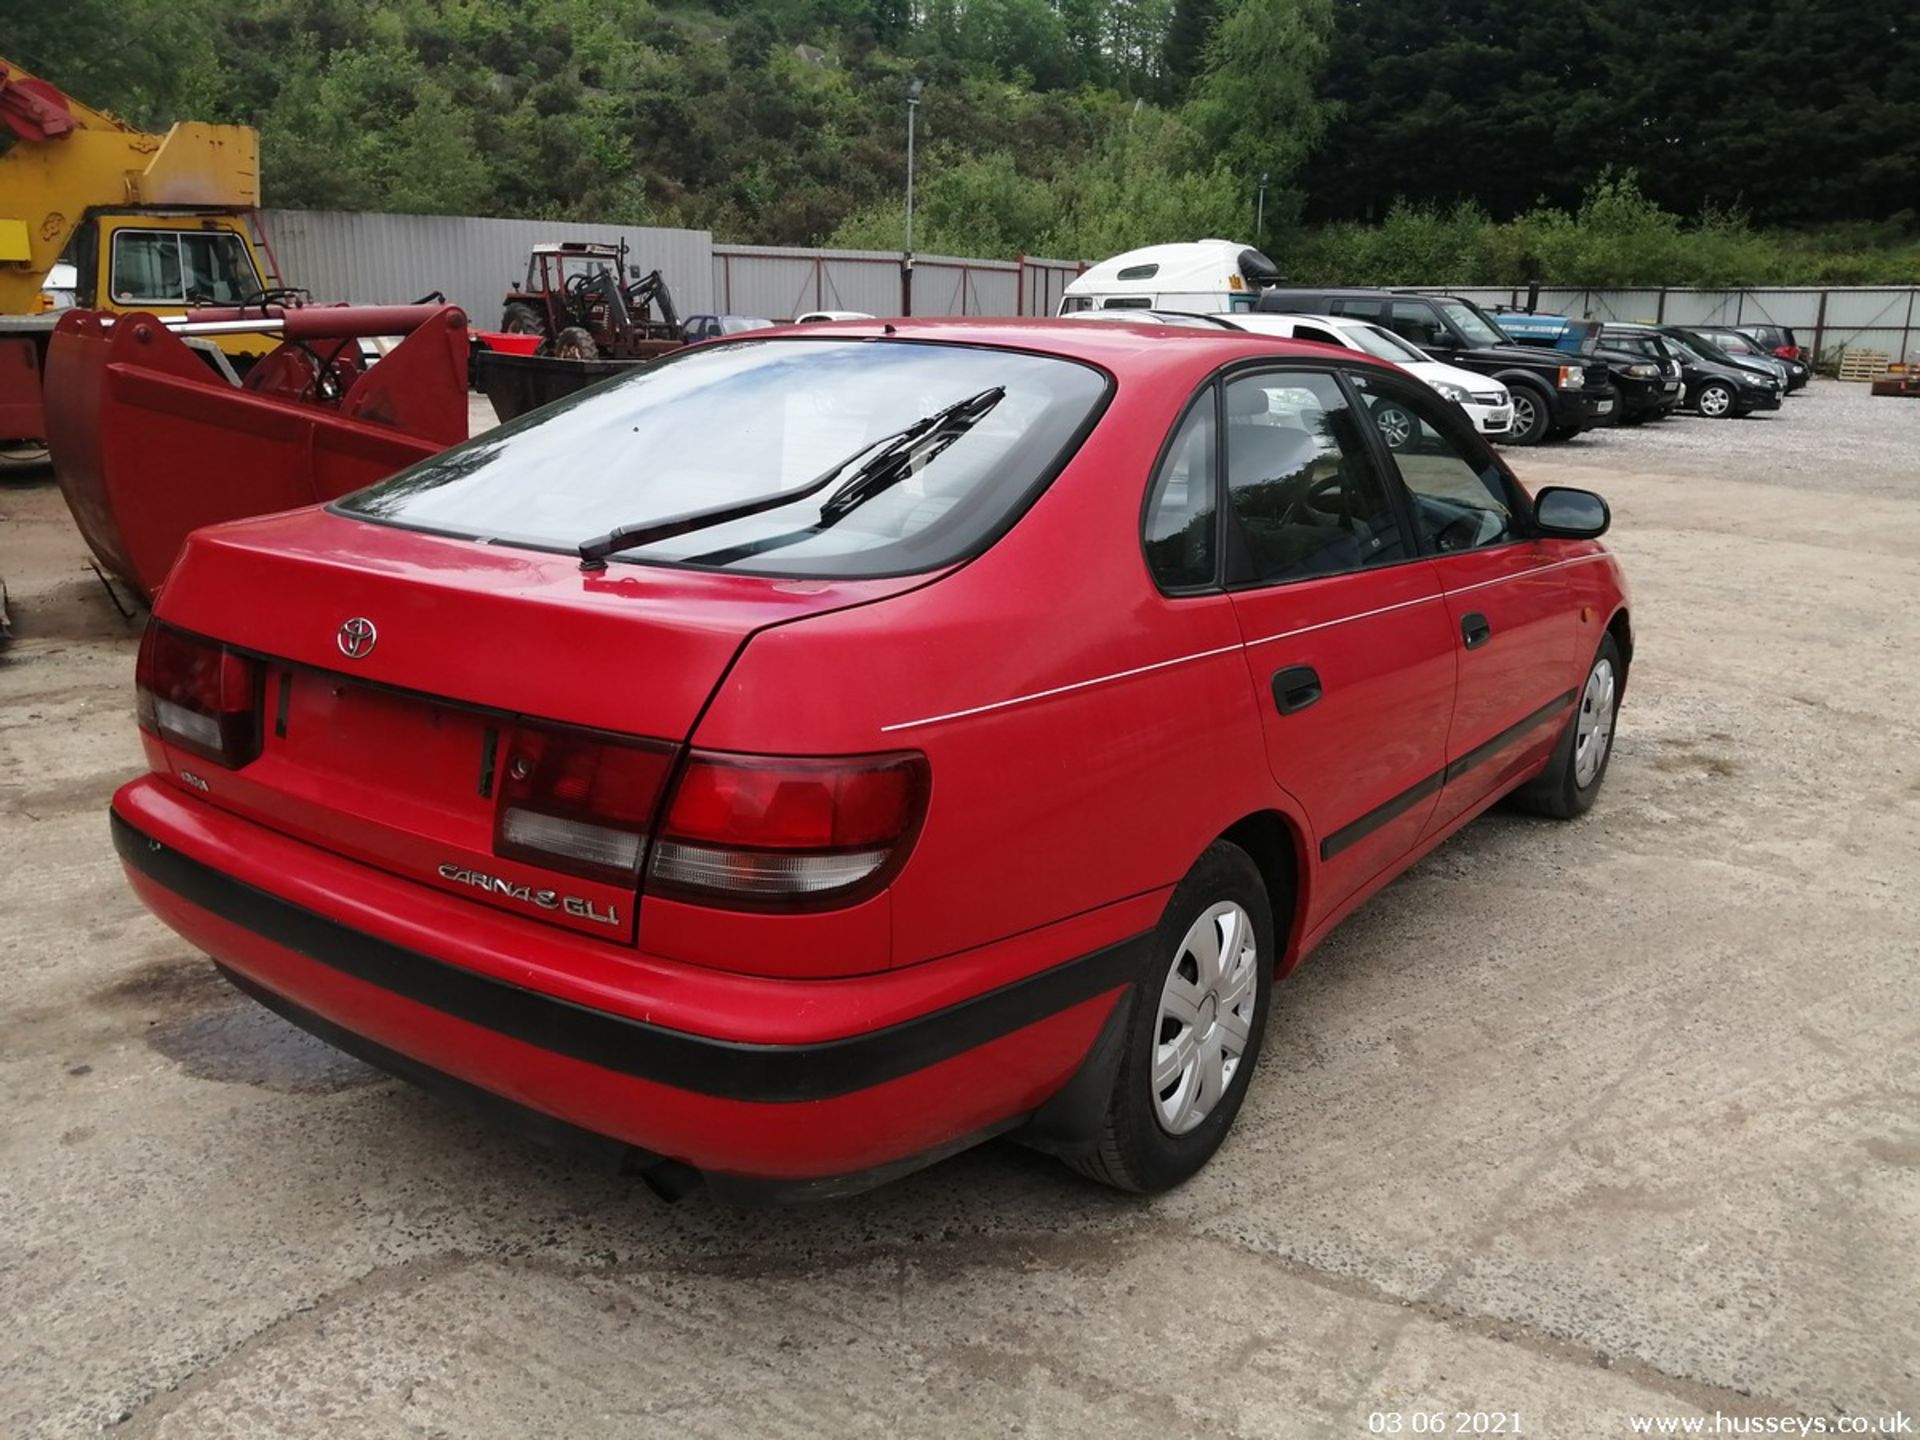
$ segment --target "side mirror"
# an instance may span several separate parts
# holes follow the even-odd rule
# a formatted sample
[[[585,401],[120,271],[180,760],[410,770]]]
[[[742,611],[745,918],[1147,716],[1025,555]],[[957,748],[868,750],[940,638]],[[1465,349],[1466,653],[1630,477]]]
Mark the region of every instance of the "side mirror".
[[[1590,491],[1568,487],[1551,486],[1542,489],[1534,499],[1534,516],[1536,528],[1549,537],[1569,539],[1597,539],[1609,529],[1611,517],[1609,508],[1602,497]]]

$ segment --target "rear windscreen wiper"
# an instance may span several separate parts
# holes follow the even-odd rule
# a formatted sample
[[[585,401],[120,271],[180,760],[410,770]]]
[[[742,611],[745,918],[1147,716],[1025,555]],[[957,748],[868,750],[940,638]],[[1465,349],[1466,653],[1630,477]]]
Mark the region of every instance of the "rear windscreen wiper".
[[[993,386],[937,411],[889,435],[870,441],[797,490],[782,491],[749,500],[621,527],[577,546],[583,570],[604,570],[607,555],[748,517],[806,499],[827,487],[858,460],[870,456],[845,488],[850,492],[861,486],[862,479],[889,467],[887,461],[911,450],[920,438],[945,427],[951,432],[941,437],[948,443],[960,436],[1004,397],[1005,386]],[[870,496],[864,493],[836,507],[841,514]],[[827,504],[842,500],[838,492]]]

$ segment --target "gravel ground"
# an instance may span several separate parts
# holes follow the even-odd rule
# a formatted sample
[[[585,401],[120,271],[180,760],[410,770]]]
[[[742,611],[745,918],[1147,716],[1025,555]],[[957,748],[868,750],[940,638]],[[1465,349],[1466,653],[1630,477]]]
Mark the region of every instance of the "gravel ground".
[[[1281,992],[1248,1105],[1217,1163],[1174,1196],[1120,1199],[1013,1145],[991,1145],[865,1198],[798,1212],[730,1212],[698,1197],[666,1209],[636,1187],[560,1161],[339,1056],[235,995],[131,898],[108,846],[102,808],[140,761],[127,694],[135,634],[110,608],[50,484],[0,487],[0,554],[19,637],[0,657],[0,1201],[0,1436],[262,1436],[1354,1436],[1501,1411],[1532,1436],[1628,1435],[1631,1416],[1871,1417],[1920,1408],[1920,970],[1920,765],[1913,676],[1920,633],[1920,407],[1824,383],[1764,421],[1678,420],[1514,456],[1526,479],[1603,489],[1635,592],[1639,652],[1606,793],[1591,816],[1562,826],[1496,813],[1457,837],[1357,914]]]
[[[1668,473],[1735,474],[1743,480],[1871,494],[1911,496],[1920,477],[1920,402],[1871,396],[1867,386],[1816,378],[1806,389],[1786,399],[1780,411],[1759,413],[1740,420],[1709,421],[1688,413],[1638,426],[1596,431],[1565,445],[1535,452],[1561,463],[1613,469],[1625,464],[1644,464]]]

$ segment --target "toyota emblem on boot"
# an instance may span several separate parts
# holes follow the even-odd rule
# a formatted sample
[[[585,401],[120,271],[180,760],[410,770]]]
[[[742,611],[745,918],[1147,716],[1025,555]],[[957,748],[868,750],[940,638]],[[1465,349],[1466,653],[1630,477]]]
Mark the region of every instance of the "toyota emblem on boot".
[[[371,652],[377,640],[377,632],[373,622],[363,617],[354,617],[343,622],[337,633],[337,643],[339,648],[348,658],[361,659]]]

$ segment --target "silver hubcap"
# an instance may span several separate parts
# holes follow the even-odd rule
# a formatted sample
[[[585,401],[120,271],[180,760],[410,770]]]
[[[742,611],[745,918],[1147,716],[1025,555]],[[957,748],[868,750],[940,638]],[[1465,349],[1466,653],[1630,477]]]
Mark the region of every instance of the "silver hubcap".
[[[1411,421],[1406,412],[1395,408],[1386,408],[1377,413],[1376,418],[1378,427],[1389,448],[1397,450],[1407,444],[1411,431]]]
[[[1585,686],[1577,719],[1574,760],[1575,780],[1582,790],[1592,783],[1605,759],[1614,727],[1616,690],[1614,669],[1610,660],[1601,659],[1595,665]]]
[[[1185,1134],[1201,1124],[1221,1099],[1234,1078],[1248,1043],[1258,993],[1259,959],[1250,916],[1235,902],[1220,902],[1199,915],[1182,941],[1163,987],[1156,1022],[1151,1080],[1159,1123],[1171,1134]]]
[[[1723,415],[1730,407],[1731,397],[1723,388],[1711,387],[1700,396],[1700,408],[1703,413],[1713,416]]]
[[[1524,435],[1531,431],[1535,423],[1536,415],[1535,407],[1532,401],[1516,392],[1513,398],[1513,413],[1510,428],[1512,434]]]

